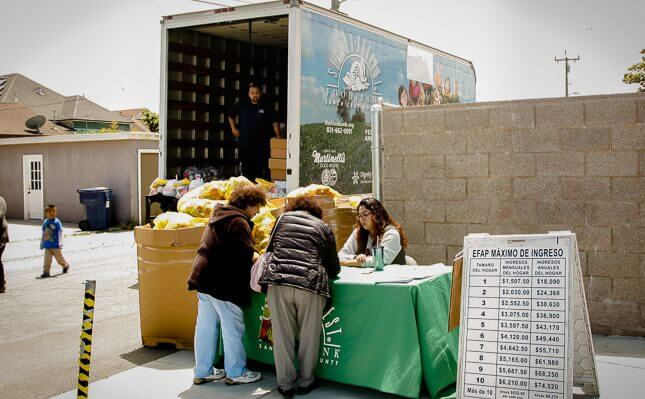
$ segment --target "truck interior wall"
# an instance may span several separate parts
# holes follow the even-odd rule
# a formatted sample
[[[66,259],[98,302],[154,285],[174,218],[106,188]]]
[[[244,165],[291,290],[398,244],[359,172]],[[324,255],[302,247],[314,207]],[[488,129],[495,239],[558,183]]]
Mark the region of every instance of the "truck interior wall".
[[[272,104],[280,121],[286,122],[287,87],[288,75],[287,68],[288,56],[286,47],[255,44],[221,37],[188,29],[176,29],[169,32],[167,123],[167,176],[172,177],[179,175],[189,166],[210,166],[218,169],[221,178],[240,175],[237,141],[231,134],[226,114],[229,108],[240,98],[246,98],[249,83],[256,80],[262,83],[265,103]]]

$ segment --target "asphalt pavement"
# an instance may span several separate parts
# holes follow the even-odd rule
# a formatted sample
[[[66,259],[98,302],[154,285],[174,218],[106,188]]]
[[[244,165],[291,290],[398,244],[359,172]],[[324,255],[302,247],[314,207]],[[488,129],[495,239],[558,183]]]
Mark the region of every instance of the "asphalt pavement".
[[[97,281],[91,373],[91,380],[96,381],[173,353],[174,349],[141,348],[138,305],[136,250],[132,231],[114,231],[102,233],[83,233],[75,225],[65,225],[63,254],[71,265],[69,274],[61,274],[61,268],[54,261],[51,279],[41,279],[43,256],[39,248],[40,224],[20,221],[9,221],[10,242],[3,255],[8,291],[0,296],[0,398],[47,398],[76,388],[84,287],[84,282],[89,279]]]

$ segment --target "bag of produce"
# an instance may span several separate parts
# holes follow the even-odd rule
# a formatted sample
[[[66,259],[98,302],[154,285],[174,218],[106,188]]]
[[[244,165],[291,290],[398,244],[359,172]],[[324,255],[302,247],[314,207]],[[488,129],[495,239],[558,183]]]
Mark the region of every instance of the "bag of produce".
[[[177,193],[176,187],[175,185],[177,182],[177,180],[173,179],[167,181],[167,183],[163,188],[162,194],[165,196],[175,197]]]
[[[165,179],[160,178],[156,178],[152,183],[150,186],[150,190],[155,189],[159,187],[162,187],[166,185],[168,181]]]
[[[290,192],[287,196],[289,198],[307,197],[322,196],[328,197],[334,200],[342,195],[337,191],[327,186],[315,184],[311,184],[310,186],[304,187],[299,188]]]
[[[191,227],[198,226],[205,226],[208,222],[208,218],[197,218],[184,213],[172,212],[166,212],[154,218],[154,229],[163,230],[168,230]]]
[[[226,193],[225,200],[229,200],[232,193],[236,188],[244,186],[253,186],[254,184],[244,176],[239,176],[237,177],[231,177],[228,181],[228,187]]]
[[[228,181],[211,181],[197,188],[196,190],[201,190],[199,194],[199,198],[214,200],[225,200],[228,187]]]
[[[201,175],[197,174],[196,176],[195,174],[195,179],[191,181],[189,187],[189,191],[194,189],[204,184],[204,182],[202,178],[201,179]]]
[[[176,188],[176,198],[181,198],[186,194],[187,194],[189,190],[189,186],[185,186],[183,185]]]
[[[224,204],[227,202],[220,200],[213,200],[198,198],[191,198],[185,201],[181,201],[177,208],[179,212],[185,213],[195,217],[206,218],[210,218],[215,208],[219,204]]]
[[[256,178],[255,181],[261,188],[264,191],[268,193],[275,189],[275,184],[269,181],[265,180],[261,178]]]
[[[262,207],[257,215],[252,218],[254,225],[252,236],[255,248],[258,253],[263,254],[268,246],[270,239],[271,232],[276,222],[276,217],[271,213],[271,209],[267,207]]]

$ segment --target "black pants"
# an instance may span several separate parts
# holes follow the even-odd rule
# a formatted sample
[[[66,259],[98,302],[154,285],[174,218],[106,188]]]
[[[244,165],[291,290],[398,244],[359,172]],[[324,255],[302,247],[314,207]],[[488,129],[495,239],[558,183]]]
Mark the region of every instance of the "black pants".
[[[2,255],[4,251],[5,247],[6,244],[2,243],[1,245],[0,243],[0,288],[3,288],[5,285],[5,278],[4,269],[2,261]]]
[[[258,153],[258,151],[248,151],[240,150],[240,158],[242,165],[242,175],[252,181],[259,177],[266,179],[268,174],[267,172],[268,168],[268,155],[263,153]]]

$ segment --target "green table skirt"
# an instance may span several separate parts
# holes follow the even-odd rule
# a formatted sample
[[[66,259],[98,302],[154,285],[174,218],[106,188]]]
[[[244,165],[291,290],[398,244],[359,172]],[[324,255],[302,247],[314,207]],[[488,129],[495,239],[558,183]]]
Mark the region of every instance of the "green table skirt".
[[[457,374],[458,330],[448,333],[447,326],[451,280],[451,273],[446,273],[435,277],[406,284],[360,284],[337,281],[332,286],[333,306],[324,316],[319,360],[316,375],[324,379],[367,388],[411,398],[417,398],[424,382],[432,399],[453,394]],[[251,307],[245,310],[245,328],[244,342],[248,358],[262,363],[273,364],[273,353],[268,338],[265,298],[264,294],[254,294]]]

